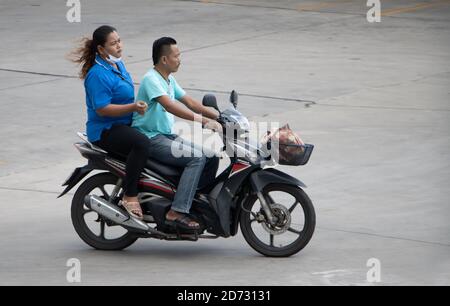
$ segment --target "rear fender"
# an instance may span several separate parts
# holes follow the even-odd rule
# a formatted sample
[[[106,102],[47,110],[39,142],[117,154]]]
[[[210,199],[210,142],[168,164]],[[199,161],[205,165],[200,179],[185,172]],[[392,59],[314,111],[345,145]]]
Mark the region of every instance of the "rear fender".
[[[85,166],[76,168],[73,172],[66,180],[62,185],[63,186],[67,186],[65,189],[57,198],[59,198],[66,194],[69,191],[79,182],[94,169],[91,166],[87,165]]]

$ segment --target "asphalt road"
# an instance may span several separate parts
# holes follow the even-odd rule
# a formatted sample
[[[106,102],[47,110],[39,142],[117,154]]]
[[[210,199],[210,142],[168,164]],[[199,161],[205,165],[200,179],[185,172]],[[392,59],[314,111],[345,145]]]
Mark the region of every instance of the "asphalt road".
[[[2,0],[0,4],[0,140],[0,285],[67,285],[68,259],[75,258],[81,262],[81,285],[395,285],[450,285],[450,188],[450,3],[446,1],[381,1],[381,21],[367,22],[365,1],[352,0],[332,1],[226,1],[81,1],[81,22],[68,22],[66,15],[69,9],[63,1],[28,0],[24,1]],[[240,93],[239,109],[253,121],[273,121],[290,124],[306,141],[316,146],[309,165],[280,168],[305,182],[316,209],[317,227],[311,243],[297,255],[284,259],[265,258],[251,249],[241,235],[226,239],[183,242],[140,240],[126,250],[118,252],[95,251],[81,241],[73,229],[70,218],[71,194],[56,200],[61,184],[74,168],[85,162],[72,145],[77,140],[76,132],[84,130],[85,116],[84,91],[75,66],[64,58],[75,45],[76,39],[89,34],[102,23],[116,26],[124,43],[124,61],[136,84],[151,65],[151,43],[160,36],[176,37],[182,53],[182,67],[175,77],[191,96],[199,99],[205,92],[216,92],[222,107],[230,90],[235,89]],[[381,278],[379,283],[368,282],[367,275],[371,258],[379,259]]]

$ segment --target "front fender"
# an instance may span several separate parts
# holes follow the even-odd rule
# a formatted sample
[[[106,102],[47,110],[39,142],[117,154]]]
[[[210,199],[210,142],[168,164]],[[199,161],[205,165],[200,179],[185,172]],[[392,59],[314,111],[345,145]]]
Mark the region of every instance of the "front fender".
[[[307,187],[304,183],[297,179],[287,174],[276,169],[271,168],[265,169],[254,172],[250,175],[250,181],[253,188],[257,193],[263,190],[263,188],[269,184],[276,183],[291,185],[305,188]]]

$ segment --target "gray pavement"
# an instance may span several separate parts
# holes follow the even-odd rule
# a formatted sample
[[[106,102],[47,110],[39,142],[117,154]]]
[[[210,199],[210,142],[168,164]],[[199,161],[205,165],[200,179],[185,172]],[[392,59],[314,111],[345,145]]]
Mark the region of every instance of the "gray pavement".
[[[81,1],[81,23],[68,23],[64,1],[24,1],[0,0],[0,140],[0,284],[66,285],[67,260],[75,257],[81,261],[81,285],[115,284],[187,285],[450,285],[450,134],[450,1],[381,1],[383,15],[380,23],[367,23],[365,0],[323,1],[266,0],[216,1]],[[74,168],[86,162],[71,144],[77,140],[76,132],[84,129],[85,113],[83,83],[76,77],[78,69],[64,58],[79,37],[90,34],[100,24],[111,24],[117,27],[125,45],[125,62],[136,83],[151,65],[151,44],[157,37],[169,35],[176,38],[182,51],[182,67],[175,77],[191,96],[199,98],[206,92],[216,92],[221,105],[225,105],[227,94],[233,88],[241,93],[239,109],[255,121],[271,120],[290,124],[306,142],[317,145],[309,164],[302,167],[280,167],[305,182],[317,213],[317,229],[309,245],[294,257],[279,259],[262,257],[250,248],[241,235],[226,239],[192,242],[171,242],[143,239],[122,252],[104,252],[92,250],[79,239],[72,227],[70,216],[71,194],[56,200],[61,184]],[[370,257],[379,259],[381,266],[381,283],[368,283],[366,276]]]

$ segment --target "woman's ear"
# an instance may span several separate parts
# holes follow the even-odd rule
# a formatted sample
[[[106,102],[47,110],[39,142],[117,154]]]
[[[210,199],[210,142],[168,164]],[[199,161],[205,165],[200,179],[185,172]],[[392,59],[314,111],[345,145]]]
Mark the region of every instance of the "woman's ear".
[[[104,51],[105,53],[104,47],[100,45],[97,46],[97,51],[100,55],[104,56]]]

